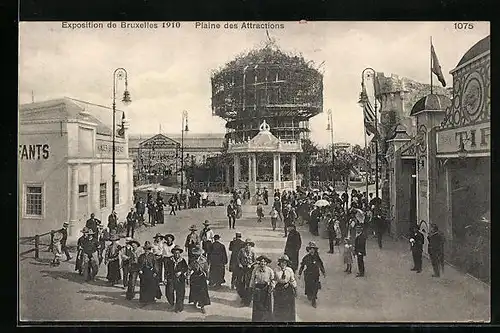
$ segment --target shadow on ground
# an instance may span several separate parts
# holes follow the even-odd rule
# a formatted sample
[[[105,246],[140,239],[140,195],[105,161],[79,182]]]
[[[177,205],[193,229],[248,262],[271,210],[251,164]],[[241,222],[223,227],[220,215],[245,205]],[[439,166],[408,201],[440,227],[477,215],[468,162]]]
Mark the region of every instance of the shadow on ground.
[[[149,304],[141,304],[138,299],[139,295],[140,294],[136,293],[135,299],[127,300],[125,296],[125,290],[93,291],[84,290],[80,290],[78,293],[87,295],[84,300],[96,301],[106,303],[108,304],[121,306],[133,309],[140,309],[152,311],[172,311],[168,303],[164,302],[157,301],[153,303]]]

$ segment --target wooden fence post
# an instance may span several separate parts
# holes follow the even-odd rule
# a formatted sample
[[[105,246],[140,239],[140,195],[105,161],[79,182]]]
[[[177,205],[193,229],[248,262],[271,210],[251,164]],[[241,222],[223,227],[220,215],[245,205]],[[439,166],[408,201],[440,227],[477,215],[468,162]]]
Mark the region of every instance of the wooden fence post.
[[[39,235],[35,235],[35,259],[38,259],[39,257]]]
[[[49,248],[49,252],[52,252],[53,250],[53,244],[54,232],[55,231],[51,230],[50,235],[50,241]]]

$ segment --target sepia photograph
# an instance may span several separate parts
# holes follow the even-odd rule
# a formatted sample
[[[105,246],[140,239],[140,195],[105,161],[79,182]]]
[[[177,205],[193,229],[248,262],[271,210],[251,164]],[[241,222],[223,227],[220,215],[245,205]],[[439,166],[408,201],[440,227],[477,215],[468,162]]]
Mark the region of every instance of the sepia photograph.
[[[18,189],[18,319],[20,323],[65,322],[213,322],[290,324],[299,323],[487,323],[491,322],[490,161],[490,22],[470,21],[358,21],[85,21],[19,22]]]

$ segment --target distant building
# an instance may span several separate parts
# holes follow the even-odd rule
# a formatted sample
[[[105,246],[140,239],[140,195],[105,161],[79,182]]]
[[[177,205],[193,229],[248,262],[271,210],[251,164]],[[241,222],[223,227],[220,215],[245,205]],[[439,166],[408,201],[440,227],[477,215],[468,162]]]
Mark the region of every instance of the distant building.
[[[129,137],[129,152],[134,164],[134,178],[143,177],[147,175],[171,176],[179,173],[181,166],[181,144],[183,141],[184,160],[184,166],[204,164],[210,158],[221,154],[224,142],[224,133],[196,133],[186,132],[182,141],[180,134],[131,134]]]
[[[70,98],[63,98],[47,101],[19,105],[19,151],[18,155],[19,171],[19,230],[21,236],[32,236],[60,228],[64,222],[69,222],[69,238],[74,239],[80,235],[80,231],[85,225],[86,221],[92,213],[106,225],[112,206],[112,132],[109,125],[112,121],[112,112],[110,108]],[[132,161],[129,157],[127,131],[117,134],[115,142],[116,162],[115,202],[119,220],[123,221],[133,202]],[[117,119],[121,119],[122,111],[117,110]]]

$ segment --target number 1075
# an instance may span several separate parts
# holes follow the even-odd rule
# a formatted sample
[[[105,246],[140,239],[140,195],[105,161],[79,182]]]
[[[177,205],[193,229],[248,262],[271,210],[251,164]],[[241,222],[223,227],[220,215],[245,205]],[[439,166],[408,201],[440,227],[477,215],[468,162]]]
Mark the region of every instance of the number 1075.
[[[458,23],[454,23],[454,28],[460,30],[469,30],[474,28],[474,27],[473,23],[461,22],[456,22]]]

